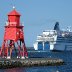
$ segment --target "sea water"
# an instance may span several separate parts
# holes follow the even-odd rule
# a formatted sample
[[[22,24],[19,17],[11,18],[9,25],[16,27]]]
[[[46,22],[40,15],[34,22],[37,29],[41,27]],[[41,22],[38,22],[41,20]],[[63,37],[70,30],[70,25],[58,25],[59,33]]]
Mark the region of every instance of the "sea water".
[[[40,57],[47,58],[45,57],[56,58],[60,58],[64,60],[65,62],[65,64],[60,66],[45,66],[31,67],[25,67],[19,68],[5,69],[0,69],[0,72],[72,72],[72,51],[56,52],[49,52],[51,51],[47,52],[32,52],[34,51],[30,52],[30,50],[28,54],[30,58],[31,57],[34,58],[32,57],[36,58],[34,57],[38,58],[36,57],[42,58]]]

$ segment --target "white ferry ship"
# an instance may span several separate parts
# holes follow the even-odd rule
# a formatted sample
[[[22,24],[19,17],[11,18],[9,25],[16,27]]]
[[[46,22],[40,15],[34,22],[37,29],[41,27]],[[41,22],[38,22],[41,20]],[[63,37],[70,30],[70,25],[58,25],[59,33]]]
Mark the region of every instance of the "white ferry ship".
[[[36,41],[33,45],[34,45],[34,49],[40,51],[38,50],[42,51],[40,50],[45,51],[50,51],[48,50],[55,51],[64,51],[68,50],[68,51],[72,50],[72,31],[70,31],[70,29],[65,30],[67,31],[60,30],[59,26],[59,22],[56,22],[56,23],[53,30],[47,30],[43,31],[43,33],[42,34],[37,36],[37,40]]]

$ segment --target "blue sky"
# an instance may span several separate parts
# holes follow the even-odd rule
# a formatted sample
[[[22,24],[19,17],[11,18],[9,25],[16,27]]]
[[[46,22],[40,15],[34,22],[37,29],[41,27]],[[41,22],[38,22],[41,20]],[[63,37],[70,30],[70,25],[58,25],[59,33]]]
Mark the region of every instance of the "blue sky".
[[[37,35],[41,34],[43,30],[52,29],[53,29],[53,27],[56,21],[59,21],[61,29],[65,29],[68,27],[66,26],[71,26],[72,29],[72,0],[0,0],[0,47],[1,45],[3,40],[4,30],[4,26],[7,19],[7,14],[11,11],[13,6],[15,6],[17,11],[20,12],[21,16],[21,23],[25,24],[24,25],[24,33],[26,46],[33,46],[34,41],[35,42]]]

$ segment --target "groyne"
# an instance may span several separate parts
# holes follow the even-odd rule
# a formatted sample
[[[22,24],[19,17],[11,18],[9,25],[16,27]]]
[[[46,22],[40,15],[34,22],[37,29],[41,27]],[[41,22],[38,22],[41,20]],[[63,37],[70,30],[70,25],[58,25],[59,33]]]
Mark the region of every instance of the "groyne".
[[[63,65],[64,63],[65,62],[61,59],[49,58],[28,58],[26,59],[0,59],[0,68],[9,68],[22,67],[26,67],[39,66],[52,66]]]

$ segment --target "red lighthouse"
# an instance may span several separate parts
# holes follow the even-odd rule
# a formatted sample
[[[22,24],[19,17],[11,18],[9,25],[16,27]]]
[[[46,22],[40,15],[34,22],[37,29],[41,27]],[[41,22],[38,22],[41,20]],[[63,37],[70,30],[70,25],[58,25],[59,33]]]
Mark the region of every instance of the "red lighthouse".
[[[13,9],[8,15],[8,19],[6,23],[5,28],[4,38],[1,50],[1,56],[4,57],[11,58],[12,52],[14,49],[16,52],[17,57],[19,57],[23,59],[24,58],[28,56],[28,55],[25,44],[24,40],[24,36],[23,29],[24,26],[21,25],[20,20],[20,16],[21,16],[15,9],[14,7]]]

